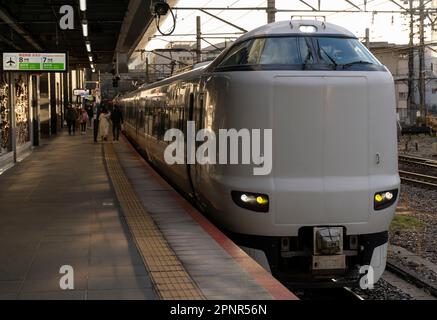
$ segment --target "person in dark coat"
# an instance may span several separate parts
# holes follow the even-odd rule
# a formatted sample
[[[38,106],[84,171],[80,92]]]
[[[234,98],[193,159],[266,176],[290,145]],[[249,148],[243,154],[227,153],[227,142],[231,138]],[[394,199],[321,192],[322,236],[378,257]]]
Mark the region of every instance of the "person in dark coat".
[[[70,104],[67,109],[66,116],[67,125],[70,137],[73,134],[75,134],[76,128],[76,112]]]
[[[86,109],[88,116],[89,120],[89,124],[90,128],[92,126],[92,122],[94,117],[94,106],[92,105],[88,105],[87,109]]]
[[[97,105],[96,109],[95,110],[93,120],[94,118],[94,142],[97,143],[98,141],[98,136],[99,126],[100,124],[99,119],[101,112],[101,111],[103,107],[102,105]]]
[[[122,112],[118,106],[114,106],[113,113],[112,111],[111,118],[113,129],[113,140],[115,141],[119,141],[120,132],[122,127],[122,125],[124,122],[123,116]]]

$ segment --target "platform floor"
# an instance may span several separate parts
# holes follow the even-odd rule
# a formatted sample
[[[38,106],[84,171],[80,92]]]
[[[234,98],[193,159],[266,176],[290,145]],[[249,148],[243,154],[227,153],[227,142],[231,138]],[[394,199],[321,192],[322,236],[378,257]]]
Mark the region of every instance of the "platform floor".
[[[195,210],[154,172],[135,152],[125,140],[119,143],[93,144],[91,135],[71,137],[65,134],[44,143],[23,161],[0,176],[0,299],[71,299],[75,300],[112,299],[144,300],[193,298],[200,299],[294,299],[295,297],[225,237]],[[75,290],[62,290],[59,283],[63,275],[59,273],[62,266],[73,266]],[[171,251],[171,261],[168,268],[157,270],[156,259],[169,256]],[[157,238],[150,233],[151,223],[160,240],[158,248],[151,246]],[[138,225],[145,225],[145,220],[150,223],[145,230],[139,230]],[[129,218],[129,213],[135,204],[134,220]],[[187,287],[196,294],[187,296]],[[113,174],[118,167],[118,178]],[[179,273],[173,273],[175,264]],[[184,294],[174,294],[179,290]]]

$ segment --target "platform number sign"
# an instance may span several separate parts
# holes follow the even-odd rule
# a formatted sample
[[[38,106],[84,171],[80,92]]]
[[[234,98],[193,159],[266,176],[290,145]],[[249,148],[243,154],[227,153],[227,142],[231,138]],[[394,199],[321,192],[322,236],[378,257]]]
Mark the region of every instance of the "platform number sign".
[[[11,71],[24,72],[28,71],[33,72],[67,72],[67,55],[64,53],[3,53],[3,71]]]

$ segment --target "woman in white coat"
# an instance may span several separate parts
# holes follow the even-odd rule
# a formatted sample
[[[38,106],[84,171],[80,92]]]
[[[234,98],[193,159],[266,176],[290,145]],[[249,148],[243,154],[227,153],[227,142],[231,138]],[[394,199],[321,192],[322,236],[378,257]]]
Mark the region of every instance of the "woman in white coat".
[[[110,114],[105,110],[103,110],[100,115],[99,120],[99,134],[102,140],[103,141],[107,141],[108,137],[110,124],[109,122]]]

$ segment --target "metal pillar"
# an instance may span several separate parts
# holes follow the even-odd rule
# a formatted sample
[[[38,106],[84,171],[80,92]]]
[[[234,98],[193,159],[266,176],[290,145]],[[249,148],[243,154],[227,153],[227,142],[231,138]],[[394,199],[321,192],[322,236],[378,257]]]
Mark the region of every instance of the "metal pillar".
[[[196,57],[197,63],[201,62],[201,18],[202,17],[198,16],[196,18],[196,32],[197,36],[196,49]]]
[[[49,88],[50,93],[49,97],[50,101],[49,107],[50,117],[50,135],[56,135],[57,133],[57,110],[56,105],[57,107],[56,94],[57,90],[56,89],[56,78],[55,73],[50,73],[49,76],[49,82],[50,90]]]
[[[370,29],[368,28],[366,28],[365,33],[365,44],[368,49],[370,46]]]
[[[11,131],[11,143],[13,155],[13,162],[16,163],[17,161],[17,153],[16,124],[15,103],[15,74],[13,73],[9,73],[8,75],[9,91],[9,97],[10,95],[9,104],[10,111]]]
[[[40,76],[38,75],[34,75],[36,76],[32,76],[32,98],[31,96],[32,104],[31,102],[32,111],[33,143],[34,146],[39,146],[40,142],[40,89],[39,91],[40,85],[40,80],[39,82]]]
[[[275,0],[268,0],[267,7],[267,9],[268,23],[272,23],[276,21],[276,7]]]
[[[410,18],[410,34],[409,39],[410,37],[409,45],[410,49],[409,50],[409,57],[408,68],[409,72],[408,79],[408,110],[412,110],[415,105],[415,97],[414,78],[415,74],[414,73],[414,24],[413,1],[415,0],[409,0]]]
[[[420,10],[419,8],[420,16],[420,36],[419,59],[419,83],[420,105],[421,117],[426,124],[426,98],[425,69],[425,23],[425,19],[424,0],[420,0]]]
[[[150,58],[146,57],[146,83],[150,83],[150,77],[149,72],[150,72],[149,68],[150,70],[149,63],[149,59]]]

